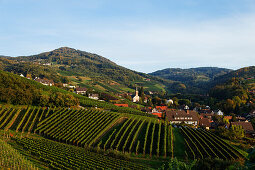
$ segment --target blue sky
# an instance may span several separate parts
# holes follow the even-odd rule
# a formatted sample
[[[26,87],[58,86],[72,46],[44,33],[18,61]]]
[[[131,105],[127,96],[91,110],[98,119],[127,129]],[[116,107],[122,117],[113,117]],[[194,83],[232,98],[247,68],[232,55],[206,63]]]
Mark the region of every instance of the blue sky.
[[[159,0],[131,0],[127,1],[115,0],[10,0],[0,0],[0,55],[18,56],[23,55],[30,55],[52,50],[61,47],[66,46],[98,54],[103,56],[121,65],[131,69],[147,73],[166,68],[173,67],[185,68],[205,66],[215,66],[236,69],[247,66],[255,65],[255,0]]]

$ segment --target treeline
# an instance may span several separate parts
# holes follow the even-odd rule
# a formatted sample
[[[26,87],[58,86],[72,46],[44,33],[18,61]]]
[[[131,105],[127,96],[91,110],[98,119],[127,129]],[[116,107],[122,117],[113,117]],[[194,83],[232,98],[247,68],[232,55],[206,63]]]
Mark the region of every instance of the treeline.
[[[79,100],[74,97],[73,95],[61,93],[56,91],[44,91],[36,86],[33,82],[32,84],[31,81],[16,75],[9,73],[1,71],[0,72],[0,101],[6,103],[18,105],[30,105],[49,106],[53,106],[66,107],[75,106],[79,104]]]
[[[217,107],[222,109],[225,113],[236,113],[249,112],[253,109],[255,109],[255,105],[254,104],[255,100],[254,95],[249,93],[247,86],[240,78],[236,78],[234,77],[225,83],[220,85],[218,85],[211,89],[209,92],[210,97],[215,99],[215,103],[214,103]]]

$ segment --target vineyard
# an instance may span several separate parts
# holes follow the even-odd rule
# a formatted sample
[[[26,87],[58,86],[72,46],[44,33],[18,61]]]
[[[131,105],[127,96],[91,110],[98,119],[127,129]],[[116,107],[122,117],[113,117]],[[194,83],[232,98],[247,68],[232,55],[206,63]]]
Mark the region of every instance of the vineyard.
[[[34,132],[39,122],[48,116],[53,113],[54,109],[45,109],[38,107],[28,107],[24,108],[18,107],[8,107],[2,106],[4,107],[0,107],[0,129],[4,129],[6,131],[10,129],[10,130],[14,130],[18,132],[18,131],[32,133]]]
[[[0,165],[1,169],[32,169],[30,170],[39,169],[29,161],[22,155],[16,150],[14,149],[8,144],[4,141],[0,139]]]
[[[62,109],[55,112],[50,116],[45,119],[39,123],[38,122],[37,128],[34,130],[41,135],[51,139],[66,143],[73,144],[84,147],[86,145],[90,146],[110,128],[117,122],[122,120],[119,114],[115,113],[96,110],[87,110],[83,109],[79,110],[66,109]]]
[[[174,157],[174,139],[173,128],[169,123],[155,119],[141,116],[125,115],[113,112],[96,110],[94,109],[79,109],[79,110],[64,108],[56,108],[52,109],[48,108],[32,107],[6,107],[4,106],[0,108],[0,128],[6,131],[10,129],[17,132],[35,133],[47,138],[57,141],[82,147],[93,147],[100,148],[105,151],[108,150],[115,150],[124,153],[132,153],[139,154],[144,156],[149,155],[150,157],[154,156],[159,157],[170,158]],[[233,159],[231,160],[242,158],[242,155],[221,139],[210,132],[191,128],[183,128],[179,129],[184,139],[186,150],[189,159],[218,158],[226,160]]]
[[[14,138],[15,144],[19,146],[17,149],[21,149],[27,153],[27,154],[31,155],[35,158],[45,163],[52,169],[148,169],[146,166],[132,162],[133,161],[127,160],[119,159],[92,152],[80,147],[76,147],[71,145],[64,144],[44,139],[20,138]]]
[[[190,159],[202,159],[211,157],[212,158],[218,158],[226,160],[243,158],[243,156],[237,151],[232,147],[221,139],[208,131],[190,128],[188,127],[182,127],[181,130],[184,136],[184,139],[186,144]]]
[[[172,156],[173,152],[172,127],[171,125],[162,121],[159,122],[158,120],[154,119],[131,118],[126,120],[122,124],[111,129],[101,140],[101,141],[96,144],[96,146],[101,148],[105,150],[109,149],[113,150],[117,150],[123,152],[141,154],[145,156],[146,154],[151,156],[153,155],[167,157]]]

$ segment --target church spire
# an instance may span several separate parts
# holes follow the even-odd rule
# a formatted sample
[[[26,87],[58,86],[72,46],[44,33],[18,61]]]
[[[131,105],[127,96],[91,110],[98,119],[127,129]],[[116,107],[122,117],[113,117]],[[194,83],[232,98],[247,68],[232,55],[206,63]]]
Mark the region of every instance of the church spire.
[[[136,86],[136,96],[138,96],[138,90]]]

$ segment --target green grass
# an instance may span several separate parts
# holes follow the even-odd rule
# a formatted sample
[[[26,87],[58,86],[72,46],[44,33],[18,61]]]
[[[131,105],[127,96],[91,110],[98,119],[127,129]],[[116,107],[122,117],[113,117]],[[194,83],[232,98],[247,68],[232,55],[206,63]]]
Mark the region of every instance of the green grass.
[[[173,151],[174,149],[174,157],[177,157],[179,159],[183,159],[185,156],[185,148],[184,137],[182,135],[180,131],[181,130],[177,128],[173,128],[174,144]]]

